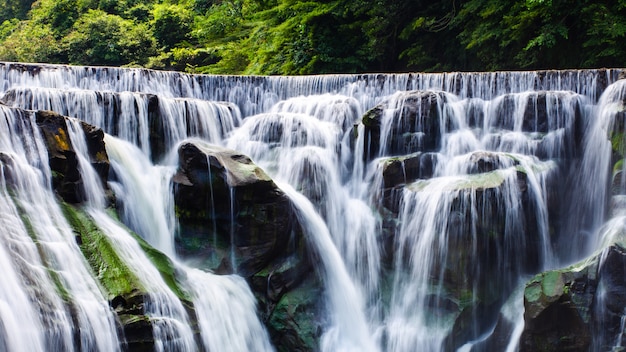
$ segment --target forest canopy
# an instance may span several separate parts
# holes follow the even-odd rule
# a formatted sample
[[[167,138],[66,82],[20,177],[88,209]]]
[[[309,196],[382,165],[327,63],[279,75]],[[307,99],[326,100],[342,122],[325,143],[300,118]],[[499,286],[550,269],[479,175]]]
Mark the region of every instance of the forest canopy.
[[[142,67],[184,71],[196,73],[283,75],[338,73],[418,71],[472,71],[623,67],[626,56],[626,0],[597,1],[579,0],[470,0],[466,1],[382,0],[371,1],[357,0],[116,0],[0,0],[0,61],[11,61]]]

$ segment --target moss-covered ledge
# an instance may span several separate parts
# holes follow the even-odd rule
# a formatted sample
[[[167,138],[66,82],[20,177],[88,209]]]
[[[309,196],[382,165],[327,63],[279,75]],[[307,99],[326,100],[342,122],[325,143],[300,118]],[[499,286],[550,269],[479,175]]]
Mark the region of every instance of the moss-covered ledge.
[[[624,315],[623,307],[626,300],[626,249],[622,238],[617,238],[601,250],[583,261],[569,267],[540,273],[531,279],[526,285],[524,293],[525,325],[520,341],[520,351],[566,351],[611,350],[617,336],[623,336],[622,320]]]
[[[76,240],[85,258],[89,264],[112,308],[117,315],[121,333],[125,337],[127,350],[140,351],[154,351],[153,323],[150,317],[145,315],[144,305],[150,292],[143,286],[141,280],[120,256],[109,239],[97,226],[91,217],[82,208],[66,203],[61,203],[64,214],[76,236]],[[165,282],[184,305],[191,320],[192,328],[197,331],[197,321],[193,304],[188,294],[180,284],[179,274],[174,264],[166,255],[155,249],[137,235],[129,230],[129,234],[133,236],[160,273]],[[115,218],[115,210],[108,213]]]

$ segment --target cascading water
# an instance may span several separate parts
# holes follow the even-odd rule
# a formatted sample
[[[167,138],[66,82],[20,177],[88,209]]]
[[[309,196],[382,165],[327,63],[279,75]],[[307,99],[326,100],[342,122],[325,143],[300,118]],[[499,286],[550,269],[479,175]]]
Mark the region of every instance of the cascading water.
[[[110,136],[105,136],[107,150],[112,162],[113,170],[120,181],[112,187],[118,197],[126,223],[154,247],[176,259],[173,246],[174,216],[169,181],[175,171],[173,167],[166,165],[152,165],[145,154],[133,145]],[[188,278],[180,284],[190,294],[198,319],[202,346],[211,351],[218,350],[227,345],[231,351],[272,351],[265,331],[255,314],[254,298],[238,277],[219,277],[196,269],[188,268],[181,264],[175,264]],[[98,225],[116,245],[119,253],[136,272],[151,294],[146,305],[146,314],[156,321],[154,335],[157,342],[156,350],[171,351],[185,351],[194,350],[195,343],[185,308],[156,271],[137,243],[125,229],[113,223],[101,209],[93,208],[89,212]],[[99,190],[95,188],[87,192],[97,194]],[[229,305],[223,304],[231,300]]]
[[[47,158],[41,137],[36,128],[33,114],[23,115],[17,111],[1,107],[3,175],[2,184],[2,221],[5,226],[3,260],[8,265],[4,268],[8,282],[2,289],[13,291],[4,302],[1,319],[4,332],[0,339],[7,350],[100,350],[114,351],[120,348],[113,314],[77,245],[72,230],[66,221],[49,187],[50,170],[47,166]],[[19,325],[30,324],[36,329],[28,336],[14,330],[16,320],[20,320]],[[40,302],[37,306],[24,305],[25,301]],[[23,278],[15,282],[15,276]]]
[[[599,241],[594,231],[605,222],[611,189],[620,188],[612,204],[620,204],[626,171],[616,166],[610,188],[611,151],[623,151],[624,142],[613,136],[624,127],[612,117],[623,109],[622,82],[616,82],[619,70],[274,77],[197,76],[135,69],[91,68],[45,65],[0,64],[0,85],[4,104],[25,109],[54,110],[102,128],[112,176],[108,185],[115,197],[122,226],[104,211],[109,196],[91,167],[85,137],[77,120],[68,120],[69,137],[78,156],[86,210],[149,294],[143,310],[152,321],[155,349],[260,351],[273,349],[282,331],[265,331],[273,310],[281,306],[280,293],[275,303],[260,300],[257,277],[248,278],[255,295],[241,277],[215,274],[189,267],[178,257],[175,238],[178,225],[171,184],[179,161],[173,151],[191,136],[247,155],[281,185],[288,197],[315,259],[325,296],[317,348],[326,351],[437,351],[490,349],[504,335],[508,340],[497,348],[514,351],[524,329],[523,286],[531,275],[576,261],[612,241]],[[0,349],[13,350],[69,350],[116,350],[124,343],[117,335],[114,316],[86,264],[68,261],[80,279],[66,279],[61,258],[50,254],[36,213],[12,186],[7,186],[1,198],[9,234],[0,250],[0,262],[10,269],[0,288]],[[40,145],[25,151],[1,150],[5,183],[14,182],[23,163],[40,174],[38,184],[52,200],[49,170]],[[242,261],[236,248],[236,212],[245,196],[230,188],[230,199],[215,198],[213,187],[205,196],[210,219],[220,219],[215,204],[228,201],[227,227],[207,222],[206,230],[215,240],[221,228],[229,229],[229,265],[234,271]],[[175,287],[164,279],[142,244],[129,229],[166,256],[174,269]],[[610,337],[596,337],[595,349],[622,342],[623,326]],[[15,328],[16,305],[35,328],[25,333]],[[81,284],[99,306],[98,311],[80,307]],[[61,239],[72,231],[54,216]],[[255,297],[264,307],[263,324],[257,315]],[[9,121],[5,130],[26,130]],[[22,254],[19,260],[8,256],[9,249]],[[208,168],[207,178],[214,181],[216,169]],[[7,245],[22,237],[23,247]],[[26,274],[24,262],[38,269]],[[81,252],[70,243],[78,260]],[[36,281],[35,291],[26,288]],[[43,303],[32,305],[35,296]]]

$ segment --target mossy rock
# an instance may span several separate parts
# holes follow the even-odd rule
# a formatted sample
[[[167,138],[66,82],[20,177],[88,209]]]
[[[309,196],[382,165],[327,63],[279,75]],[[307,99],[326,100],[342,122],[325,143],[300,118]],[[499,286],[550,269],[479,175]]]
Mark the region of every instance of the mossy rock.
[[[540,273],[528,282],[524,291],[525,325],[520,342],[520,351],[564,351],[611,350],[617,336],[622,336],[622,321],[623,311],[626,304],[626,250],[624,246],[623,232],[603,249],[582,262],[566,268]]]
[[[62,207],[66,218],[74,230],[80,248],[110,300],[118,296],[125,296],[137,291],[141,292],[145,292],[145,288],[141,284],[139,279],[117,253],[113,245],[85,212],[73,206],[66,203],[62,203]]]
[[[266,324],[272,341],[278,351],[285,352],[300,351],[298,352],[313,351],[318,351],[320,347],[319,342],[323,328],[322,324],[323,318],[322,314],[323,310],[323,291],[317,281],[308,279],[300,286],[282,296],[271,313]]]
[[[65,216],[75,233],[77,242],[107,298],[111,307],[117,315],[127,348],[134,351],[152,351],[155,347],[153,332],[153,318],[146,316],[144,306],[149,299],[149,293],[135,273],[123,260],[118,254],[113,244],[109,241],[107,236],[99,229],[89,215],[79,208],[67,203],[62,203],[62,208]],[[177,295],[187,310],[192,326],[197,330],[197,322],[191,301],[187,293],[179,284],[182,273],[178,272],[175,266],[167,256],[152,247],[138,236],[129,230],[129,234],[135,238],[148,257],[159,271],[162,277],[171,290]]]

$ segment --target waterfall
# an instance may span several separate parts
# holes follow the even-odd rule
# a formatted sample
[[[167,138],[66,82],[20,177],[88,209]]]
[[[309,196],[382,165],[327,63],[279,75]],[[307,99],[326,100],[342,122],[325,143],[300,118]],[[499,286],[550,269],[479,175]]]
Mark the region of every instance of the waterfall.
[[[516,72],[371,74],[283,77],[210,76],[123,68],[0,63],[0,194],[1,222],[0,263],[6,273],[0,281],[0,351],[121,350],[143,342],[131,328],[146,328],[155,350],[264,351],[298,348],[328,351],[445,351],[516,350],[525,337],[525,286],[534,275],[576,263],[621,243],[626,190],[624,88],[621,69]],[[231,149],[234,163],[249,159],[267,174],[262,184],[290,204],[288,215],[261,209],[260,188],[247,193],[228,183],[229,165],[216,164],[215,147]],[[607,279],[602,279],[592,311],[594,328],[592,351],[624,344],[624,310],[615,313]],[[294,217],[279,226],[281,241],[254,246],[266,233],[242,230],[238,218],[245,215],[265,225],[282,215]],[[121,274],[93,259],[93,240],[83,236],[69,212],[76,212],[107,247]],[[181,224],[186,215],[176,200],[177,186],[198,190],[198,203],[205,204],[197,223]],[[184,143],[196,144],[202,160],[183,178]],[[69,116],[60,128],[37,120],[42,109]],[[180,249],[184,228],[194,233],[189,241],[199,249],[195,258]],[[134,290],[110,288],[108,278],[127,276]],[[59,166],[74,164],[79,172],[60,181]],[[75,187],[75,199],[67,200],[59,187]],[[88,133],[91,124],[105,133],[101,140]],[[607,271],[604,258],[595,264],[598,275]],[[304,288],[323,293],[305,301]],[[246,272],[236,268],[252,258],[256,260]],[[611,313],[621,319],[596,318]],[[208,181],[205,195],[197,186]],[[55,141],[58,150],[45,150]],[[95,153],[95,142],[105,146]]]
[[[92,349],[114,351],[120,348],[113,314],[76,242],[75,237],[49,187],[47,159],[41,136],[36,128],[33,114],[23,115],[18,111],[0,107],[2,128],[2,217],[2,222],[7,231],[3,233],[2,250],[6,282],[3,286],[4,298],[1,319],[3,328],[2,340],[6,349],[19,351],[52,349],[57,350]],[[33,329],[14,331],[23,324],[29,324]],[[32,302],[41,302],[36,306],[32,306]]]

